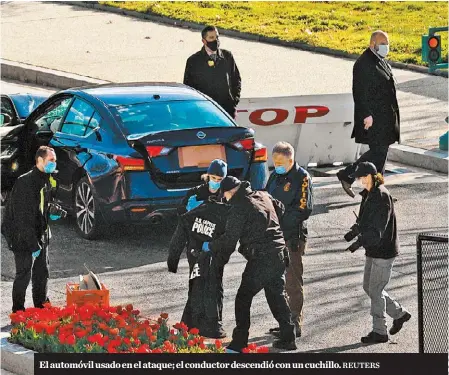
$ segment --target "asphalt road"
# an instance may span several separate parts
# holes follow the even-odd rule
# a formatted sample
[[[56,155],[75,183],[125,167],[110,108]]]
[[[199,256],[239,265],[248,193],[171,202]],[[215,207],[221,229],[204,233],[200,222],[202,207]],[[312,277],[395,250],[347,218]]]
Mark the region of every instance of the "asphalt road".
[[[1,5],[1,32],[2,36],[1,51],[2,58],[116,82],[134,82],[151,81],[182,82],[186,58],[201,48],[201,39],[199,31],[168,26],[130,17],[97,11],[75,6],[45,2],[6,2]],[[242,98],[347,93],[351,91],[353,61],[294,49],[227,37],[221,37],[222,47],[232,51],[242,76]],[[438,147],[438,137],[448,130],[444,119],[447,115],[448,79],[404,70],[394,69],[398,84],[398,98],[401,111],[401,129],[403,142],[408,145],[428,149]]]
[[[358,208],[360,197],[352,199],[345,195],[335,177],[314,178],[315,192],[315,208],[309,224],[310,232],[309,247],[304,260],[306,293],[304,335],[299,341],[299,352],[418,352],[416,250],[416,235],[421,232],[432,231],[446,232],[448,224],[447,189],[447,176],[404,166],[389,164],[388,169],[393,172],[385,178],[392,194],[399,199],[396,206],[401,247],[401,254],[397,259],[388,291],[402,303],[413,315],[400,334],[387,344],[364,346],[359,343],[360,337],[370,331],[369,301],[362,289],[364,255],[362,250],[352,254],[343,251],[347,246],[342,237],[354,222],[352,211]],[[182,259],[178,273],[174,275],[167,272],[166,267],[167,248],[176,223],[166,222],[159,226],[141,225],[115,225],[108,230],[105,237],[97,241],[89,241],[79,238],[75,232],[71,218],[52,224],[53,239],[50,248],[50,297],[55,304],[65,304],[65,286],[68,281],[76,282],[79,274],[85,274],[84,263],[98,274],[101,280],[110,290],[112,305],[132,303],[147,316],[155,316],[162,312],[169,312],[172,324],[180,319],[187,295],[188,269],[187,261]],[[225,269],[224,284],[225,289],[224,320],[225,329],[230,336],[234,323],[234,301],[246,260],[235,252]],[[261,345],[271,345],[272,337],[265,332],[275,324],[262,292],[253,300],[251,340]],[[1,326],[7,325],[11,306],[12,282],[15,270],[12,253],[8,251],[2,237],[1,266]],[[26,91],[31,92],[40,88],[2,82],[1,92]],[[32,300],[30,286],[27,297],[27,307]]]

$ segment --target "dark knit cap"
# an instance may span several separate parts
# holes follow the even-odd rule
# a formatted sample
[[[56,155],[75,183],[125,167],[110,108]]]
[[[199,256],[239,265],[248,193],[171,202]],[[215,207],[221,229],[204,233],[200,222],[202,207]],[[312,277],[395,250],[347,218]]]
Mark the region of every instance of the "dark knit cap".
[[[227,163],[220,159],[216,159],[211,162],[207,172],[210,175],[214,175],[220,177],[226,177],[227,173]]]

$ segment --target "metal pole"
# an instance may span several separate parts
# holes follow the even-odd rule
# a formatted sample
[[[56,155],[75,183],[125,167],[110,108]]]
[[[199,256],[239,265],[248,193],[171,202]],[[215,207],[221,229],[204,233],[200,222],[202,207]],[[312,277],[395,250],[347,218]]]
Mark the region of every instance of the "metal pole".
[[[423,290],[422,275],[423,277],[422,270],[422,241],[421,236],[422,235],[418,234],[417,239],[417,274],[418,296],[418,324],[419,346],[419,353],[424,353],[424,337],[423,316]]]

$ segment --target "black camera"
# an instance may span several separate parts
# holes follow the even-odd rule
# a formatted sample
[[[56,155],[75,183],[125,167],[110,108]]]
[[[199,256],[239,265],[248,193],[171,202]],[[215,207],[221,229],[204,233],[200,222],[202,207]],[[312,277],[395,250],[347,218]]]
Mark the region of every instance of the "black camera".
[[[48,211],[50,215],[54,215],[58,216],[63,219],[66,218],[67,214],[67,211],[65,210],[59,205],[55,203],[49,203],[49,211]]]
[[[351,227],[349,232],[344,235],[344,239],[348,242],[352,241],[355,238],[360,234],[360,230],[358,224],[356,223]]]

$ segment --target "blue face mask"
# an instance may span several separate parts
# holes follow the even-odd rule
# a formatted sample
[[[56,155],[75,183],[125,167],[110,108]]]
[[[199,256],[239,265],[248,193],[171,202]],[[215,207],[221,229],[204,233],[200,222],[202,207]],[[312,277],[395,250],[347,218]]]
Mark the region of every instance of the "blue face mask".
[[[216,182],[211,180],[210,179],[209,184],[210,189],[214,190],[218,190],[220,188],[221,182]]]
[[[44,167],[45,174],[46,173],[50,174],[54,172],[55,172],[56,168],[56,162],[51,162],[50,160]]]
[[[286,170],[285,166],[278,166],[274,168],[276,169],[275,170],[277,174],[282,175],[287,173],[287,168]]]

